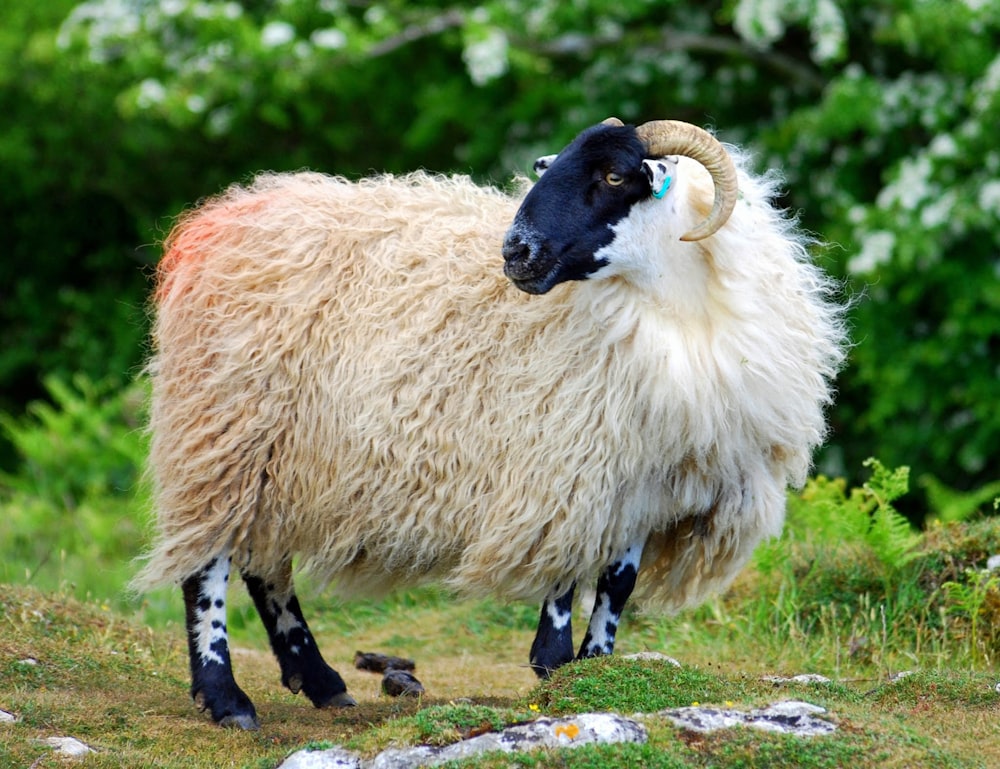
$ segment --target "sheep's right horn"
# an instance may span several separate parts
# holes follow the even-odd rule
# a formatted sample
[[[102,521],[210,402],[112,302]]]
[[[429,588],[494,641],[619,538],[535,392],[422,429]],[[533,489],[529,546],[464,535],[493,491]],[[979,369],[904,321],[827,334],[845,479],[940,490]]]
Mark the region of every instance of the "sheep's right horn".
[[[624,126],[624,124],[619,118],[611,116],[601,122],[602,125],[618,127]]]
[[[728,153],[719,141],[708,132],[694,125],[680,121],[660,120],[645,123],[636,129],[640,139],[646,143],[652,156],[680,155],[692,158],[705,167],[713,178],[715,193],[713,207],[708,217],[699,225],[681,237],[682,241],[694,241],[706,238],[716,232],[728,219],[735,205],[738,195],[738,183],[735,167]]]

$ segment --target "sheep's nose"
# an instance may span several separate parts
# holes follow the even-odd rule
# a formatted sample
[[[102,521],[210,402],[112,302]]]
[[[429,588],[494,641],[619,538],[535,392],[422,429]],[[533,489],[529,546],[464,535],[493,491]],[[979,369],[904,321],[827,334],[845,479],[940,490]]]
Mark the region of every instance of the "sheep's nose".
[[[507,262],[529,261],[531,257],[531,250],[528,244],[517,235],[509,236],[505,240],[502,251],[503,258]]]

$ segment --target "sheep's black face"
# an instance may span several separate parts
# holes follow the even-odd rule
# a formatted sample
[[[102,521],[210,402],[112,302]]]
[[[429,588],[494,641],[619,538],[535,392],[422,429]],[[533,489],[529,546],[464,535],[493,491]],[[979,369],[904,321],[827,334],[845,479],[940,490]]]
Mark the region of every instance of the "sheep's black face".
[[[585,130],[554,159],[523,202],[506,236],[503,248],[506,276],[519,288],[527,293],[544,294],[563,281],[587,279],[610,262],[597,254],[616,237],[612,227],[627,216],[633,205],[651,195],[650,181],[643,165],[645,146],[637,137],[635,127],[599,125]]]

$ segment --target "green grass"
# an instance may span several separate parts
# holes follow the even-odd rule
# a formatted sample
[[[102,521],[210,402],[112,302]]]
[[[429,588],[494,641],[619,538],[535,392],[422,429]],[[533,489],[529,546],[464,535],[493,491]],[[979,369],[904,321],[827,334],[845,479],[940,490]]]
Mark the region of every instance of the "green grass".
[[[893,507],[910,483],[906,468],[889,469],[870,461],[871,480],[853,490],[837,479],[816,478],[789,499],[788,523],[781,539],[763,545],[729,592],[696,609],[666,619],[628,609],[617,642],[618,655],[651,650],[675,656],[684,667],[614,658],[574,663],[539,686],[525,663],[539,609],[490,601],[459,601],[438,586],[419,587],[382,600],[341,604],[301,584],[305,612],[329,659],[344,675],[363,707],[339,713],[317,712],[277,685],[277,671],[255,612],[242,590],[232,590],[229,621],[237,676],[260,710],[266,728],[255,735],[237,735],[211,727],[190,704],[179,591],[160,591],[136,600],[124,590],[143,545],[148,496],[138,470],[144,455],[141,384],[124,389],[77,380],[73,385],[50,381],[53,406],[37,406],[25,418],[0,422],[24,460],[21,472],[0,478],[0,707],[18,714],[18,724],[0,727],[0,766],[58,766],[36,738],[69,733],[102,749],[86,766],[274,766],[287,752],[306,744],[348,744],[369,756],[390,745],[448,742],[540,713],[555,715],[594,710],[650,713],[695,702],[753,708],[784,697],[800,697],[828,708],[841,728],[834,736],[806,742],[742,730],[707,736],[680,732],[661,719],[648,721],[650,743],[644,746],[588,748],[551,755],[479,758],[468,766],[879,766],[1000,766],[1000,693],[1000,573],[983,570],[987,557],[1000,552],[1000,517],[981,517],[989,509],[989,489],[958,495],[935,489],[943,511],[923,532],[914,531]],[[378,679],[349,670],[357,648],[414,657],[428,693],[423,699],[390,700],[379,695]],[[834,682],[811,686],[767,684],[761,676],[819,672]],[[889,684],[900,670],[915,673]]]
[[[777,767],[879,769],[898,767],[990,767],[1000,765],[1000,697],[995,670],[923,669],[892,683],[878,676],[823,684],[775,684],[724,659],[693,664],[703,653],[688,648],[669,650],[686,662],[680,669],[666,662],[602,658],[562,667],[550,680],[534,684],[527,670],[514,688],[492,696],[513,639],[516,656],[523,654],[531,631],[498,628],[484,635],[450,632],[451,644],[417,657],[418,673],[429,687],[426,698],[392,700],[377,694],[377,678],[348,669],[352,645],[380,646],[398,624],[408,624],[414,638],[425,639],[440,633],[461,611],[482,612],[472,604],[410,605],[412,600],[382,603],[381,614],[370,613],[342,638],[327,628],[319,639],[359,700],[358,709],[320,712],[279,687],[277,669],[256,638],[234,646],[237,675],[258,706],[264,726],[257,734],[221,731],[195,710],[189,699],[184,643],[180,627],[151,630],[107,608],[8,584],[3,586],[0,612],[0,707],[18,715],[18,723],[0,727],[0,766],[58,767],[66,765],[37,741],[50,736],[73,736],[100,750],[79,763],[87,767],[273,767],[296,748],[344,745],[369,757],[386,748],[415,744],[441,745],[541,715],[558,716],[590,711],[641,712],[650,737],[646,745],[588,746],[529,754],[483,756],[454,765],[464,767]],[[680,730],[656,713],[663,709],[700,703],[748,710],[784,699],[802,699],[826,708],[839,730],[826,737],[800,738],[737,728],[706,735]]]

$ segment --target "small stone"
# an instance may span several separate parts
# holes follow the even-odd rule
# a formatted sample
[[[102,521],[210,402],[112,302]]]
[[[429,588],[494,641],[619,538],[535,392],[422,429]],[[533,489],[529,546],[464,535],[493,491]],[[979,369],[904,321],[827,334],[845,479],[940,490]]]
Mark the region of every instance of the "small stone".
[[[806,684],[819,683],[830,683],[832,680],[819,674],[808,673],[806,674],[799,674],[791,677],[773,676],[763,676],[760,680],[776,684],[793,683],[802,683]]]
[[[622,659],[639,660],[647,660],[662,661],[675,667],[681,667],[681,663],[674,658],[658,652],[647,652],[649,651],[623,655]]]
[[[23,665],[30,666],[34,666],[38,665],[38,660],[33,658],[28,657],[18,661],[18,664]]]
[[[13,723],[17,721],[16,717],[12,714],[6,711],[0,710],[0,723]]]
[[[41,741],[52,748],[57,752],[69,756],[82,756],[92,752],[92,749],[83,743],[76,739],[71,737],[50,737]]]
[[[1000,554],[991,555],[988,559],[986,566],[987,570],[991,571],[1000,569]]]

